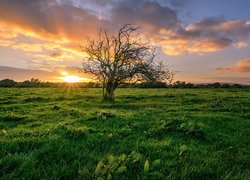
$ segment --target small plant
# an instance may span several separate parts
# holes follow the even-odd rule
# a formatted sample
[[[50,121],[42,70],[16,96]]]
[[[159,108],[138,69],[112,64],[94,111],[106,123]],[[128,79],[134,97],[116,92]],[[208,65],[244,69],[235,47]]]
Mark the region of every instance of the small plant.
[[[144,173],[148,173],[149,169],[149,161],[147,159],[144,164]]]
[[[151,128],[149,129],[148,134],[151,135],[161,137],[166,134],[166,133],[176,129],[179,123],[179,121],[177,120],[170,120],[172,121],[168,120],[170,121],[162,121]]]
[[[109,118],[112,118],[116,116],[112,113],[108,112],[102,112],[98,114],[98,119],[105,120]]]
[[[61,107],[56,105],[54,105],[52,109],[52,110],[56,110],[56,111],[61,109]]]
[[[179,129],[187,135],[189,135],[193,137],[203,138],[204,136],[204,124],[200,122],[192,121],[187,121],[189,122],[182,123],[179,128]]]
[[[187,147],[185,144],[180,144],[179,147],[179,156],[183,156],[181,155],[186,151],[187,151],[188,148]]]
[[[63,124],[62,124],[57,128],[55,130],[56,133],[61,135],[67,139],[81,140],[85,138],[87,135],[89,133],[95,131],[91,128],[89,128],[85,126],[74,128],[70,126],[67,126]]]
[[[127,173],[131,173],[131,171],[134,171],[138,174],[142,173],[145,178],[150,177],[154,178],[163,176],[164,175],[157,171],[156,172],[157,168],[160,168],[161,162],[160,158],[155,160],[151,163],[147,158],[144,162],[143,157],[140,153],[133,151],[128,155],[122,154],[119,156],[110,155],[106,158],[100,161],[97,165],[94,172],[95,178],[100,179],[110,179],[114,178],[115,179],[123,175],[128,171],[130,171],[130,172]],[[82,172],[84,171],[79,171]]]
[[[162,138],[163,136],[169,132],[174,132],[185,133],[185,135],[189,135],[190,137],[197,138],[204,138],[205,133],[204,130],[204,124],[200,122],[185,120],[173,120],[169,121],[162,121],[159,123],[155,125],[147,131],[145,131],[146,134],[150,136],[156,136]]]
[[[111,179],[112,177],[113,176],[125,173],[127,171],[127,167],[132,164],[137,163],[142,157],[140,153],[133,151],[127,156],[124,154],[123,154],[119,156],[110,155],[105,159],[100,161],[97,165],[94,173],[96,178],[101,179]]]

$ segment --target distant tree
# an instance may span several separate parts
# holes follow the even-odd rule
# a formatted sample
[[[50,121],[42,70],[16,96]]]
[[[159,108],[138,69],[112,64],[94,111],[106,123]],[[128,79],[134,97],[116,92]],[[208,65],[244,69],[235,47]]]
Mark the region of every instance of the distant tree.
[[[141,38],[139,33],[137,33],[138,27],[128,24],[120,28],[117,35],[109,36],[106,30],[100,30],[99,37],[97,40],[92,39],[88,38],[86,46],[82,47],[82,50],[87,56],[86,60],[83,63],[81,68],[84,73],[91,74],[95,76],[102,84],[103,90],[103,99],[112,101],[114,98],[114,92],[119,85],[130,82],[147,81],[166,81],[171,82],[173,78],[173,73],[161,62],[157,63],[155,57],[156,57],[155,50],[148,42],[142,42]]]
[[[38,86],[42,83],[39,79],[33,78],[31,78],[30,83],[32,86]]]
[[[220,88],[221,86],[222,85],[218,82],[216,82],[210,85],[215,88]]]
[[[18,83],[13,80],[9,79],[8,79],[4,79],[0,81],[0,87],[13,87]]]
[[[39,79],[31,78],[30,80],[26,80],[22,82],[20,82],[15,86],[18,87],[41,87],[43,85],[43,81],[42,83]]]
[[[163,82],[154,81],[156,82],[149,81],[151,82],[143,82],[138,85],[138,87],[143,88],[166,88],[167,86],[167,84]]]
[[[186,83],[183,81],[178,81],[174,82],[172,86],[176,88],[182,88],[186,86]]]

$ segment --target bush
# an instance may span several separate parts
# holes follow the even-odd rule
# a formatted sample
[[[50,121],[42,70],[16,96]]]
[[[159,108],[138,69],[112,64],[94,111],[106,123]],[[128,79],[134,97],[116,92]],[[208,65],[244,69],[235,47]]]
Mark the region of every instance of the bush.
[[[18,83],[13,80],[9,79],[3,79],[5,80],[1,80],[0,83],[0,87],[13,87]]]

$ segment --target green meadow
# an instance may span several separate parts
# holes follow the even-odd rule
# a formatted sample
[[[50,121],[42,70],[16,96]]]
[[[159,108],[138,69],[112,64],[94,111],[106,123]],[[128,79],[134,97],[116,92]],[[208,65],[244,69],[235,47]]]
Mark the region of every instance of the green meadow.
[[[173,89],[169,88],[161,89],[149,89],[123,88],[116,90],[116,102],[101,102],[101,89],[92,89],[67,87],[69,88],[0,88],[0,179],[249,179],[250,159],[250,89]]]

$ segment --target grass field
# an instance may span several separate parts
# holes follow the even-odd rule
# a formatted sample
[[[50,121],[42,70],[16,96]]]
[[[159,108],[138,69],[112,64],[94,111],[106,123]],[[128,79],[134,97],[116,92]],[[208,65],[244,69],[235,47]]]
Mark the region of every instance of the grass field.
[[[0,179],[99,179],[216,179],[249,179],[250,175],[250,145],[249,141],[250,131],[250,89],[119,89],[116,93],[116,102],[112,103],[100,102],[101,89],[53,88],[14,89],[1,88],[0,93],[0,171]]]

